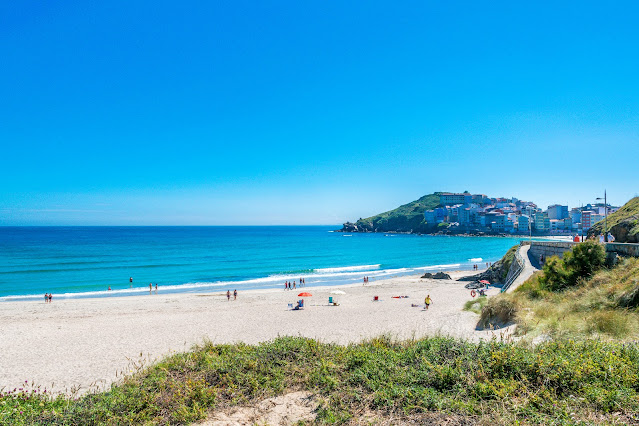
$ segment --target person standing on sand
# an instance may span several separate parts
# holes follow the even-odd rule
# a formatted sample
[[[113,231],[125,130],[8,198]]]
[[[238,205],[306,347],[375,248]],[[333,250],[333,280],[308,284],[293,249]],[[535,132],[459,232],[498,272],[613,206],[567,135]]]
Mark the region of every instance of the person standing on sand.
[[[296,283],[297,282],[293,281],[293,289],[296,289]]]
[[[226,293],[227,297],[227,300],[230,301],[230,290],[227,290],[227,295]]]
[[[151,284],[150,282],[149,287],[150,294],[152,294],[152,282]]]
[[[158,285],[156,282],[155,284],[155,293],[157,294],[158,289]]]
[[[430,295],[427,295],[425,299],[425,310],[428,310],[429,308],[429,306],[432,302]]]
[[[233,294],[234,296],[234,300],[238,299],[237,298],[237,290],[235,289]]]
[[[52,295],[50,292],[48,297],[49,303],[52,303]]]
[[[46,293],[45,292],[44,297],[45,303],[48,303],[48,294]]]

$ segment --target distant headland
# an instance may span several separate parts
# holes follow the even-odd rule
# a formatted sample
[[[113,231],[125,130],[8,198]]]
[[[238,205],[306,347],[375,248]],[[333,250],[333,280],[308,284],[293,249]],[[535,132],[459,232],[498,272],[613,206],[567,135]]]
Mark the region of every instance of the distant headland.
[[[603,203],[596,203],[570,209],[567,205],[556,204],[549,206],[545,211],[532,201],[524,201],[517,198],[491,197],[484,194],[472,194],[467,191],[462,193],[435,192],[386,212],[352,222],[345,222],[339,232],[364,232],[458,235],[525,235],[540,236],[585,234],[608,215],[616,212],[619,208]]]

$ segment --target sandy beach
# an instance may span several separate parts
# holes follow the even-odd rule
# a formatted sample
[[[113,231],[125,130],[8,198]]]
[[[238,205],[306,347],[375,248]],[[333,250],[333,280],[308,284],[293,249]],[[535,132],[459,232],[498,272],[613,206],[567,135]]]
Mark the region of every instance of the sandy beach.
[[[252,344],[287,335],[315,338],[321,341],[345,344],[387,333],[401,339],[441,334],[472,340],[499,337],[499,332],[474,330],[478,315],[463,310],[463,304],[472,297],[461,281],[422,279],[417,276],[405,276],[370,282],[367,286],[309,287],[293,291],[275,290],[259,290],[240,292],[237,300],[228,301],[224,292],[205,294],[161,294],[129,297],[64,300],[54,300],[52,304],[41,302],[9,302],[0,304],[0,388],[22,387],[26,381],[57,392],[68,392],[77,388],[81,393],[106,387],[141,363],[149,363],[173,352],[185,351],[207,339],[215,343],[243,342]],[[289,311],[287,305],[295,302],[300,291],[309,291],[314,296],[304,298],[307,305],[302,311]],[[411,304],[423,305],[427,293],[434,300],[428,312]],[[328,306],[328,296],[333,296],[341,305]],[[473,272],[452,272],[453,279]],[[330,295],[334,289],[344,290],[346,295]],[[499,289],[491,289],[489,294],[497,294]],[[392,296],[409,296],[397,300]],[[373,296],[378,296],[380,300],[374,303]]]

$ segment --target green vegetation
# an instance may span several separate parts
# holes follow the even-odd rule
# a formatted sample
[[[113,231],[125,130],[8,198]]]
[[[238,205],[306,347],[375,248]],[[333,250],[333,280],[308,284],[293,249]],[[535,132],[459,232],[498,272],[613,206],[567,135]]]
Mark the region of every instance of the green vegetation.
[[[546,290],[553,291],[559,291],[576,285],[579,280],[583,280],[589,278],[596,271],[603,267],[606,259],[606,254],[603,245],[590,241],[576,245],[573,250],[566,252],[562,259],[556,256],[549,259],[543,267],[543,274],[539,278],[540,283]]]
[[[476,313],[477,314],[481,314],[483,308],[486,304],[488,300],[489,299],[485,296],[480,296],[476,299],[470,300],[465,303],[464,306],[464,310]]]
[[[600,341],[556,341],[529,347],[520,344],[498,341],[471,343],[448,338],[438,338],[401,342],[383,336],[361,344],[346,346],[322,344],[310,339],[286,337],[255,346],[206,344],[187,353],[175,355],[129,378],[105,392],[87,395],[77,399],[55,398],[27,390],[0,395],[0,423],[13,424],[185,424],[205,418],[212,411],[239,405],[253,404],[265,398],[299,390],[308,390],[317,396],[316,422],[322,424],[341,424],[360,421],[395,423],[407,422],[426,423],[445,420],[454,424],[481,423],[516,424],[630,423],[636,421],[639,408],[639,347],[634,344],[608,343]]]
[[[505,327],[512,324],[515,320],[519,307],[516,301],[511,298],[505,297],[492,297],[486,302],[482,308],[480,318],[477,325],[478,329],[497,329]]]
[[[356,224],[358,228],[369,231],[382,232],[396,231],[399,232],[424,232],[435,225],[429,225],[424,220],[424,212],[438,207],[440,203],[439,192],[434,194],[426,195],[417,200],[401,206],[393,210],[367,218],[358,220]]]
[[[555,257],[548,259],[542,271],[538,272],[513,292],[491,298],[482,310],[480,326],[494,327],[513,322],[518,324],[516,334],[531,339],[539,337],[581,339],[587,338],[633,340],[639,338],[639,258],[627,258],[611,269],[604,268],[604,251],[597,243],[587,242],[578,245],[572,252],[565,253],[563,260]]]
[[[515,245],[509,249],[500,261],[501,261],[501,278],[500,276],[502,282],[507,278],[508,272],[513,261],[516,253],[519,248],[519,245]]]
[[[607,221],[607,226],[609,231],[615,238],[617,242],[639,243],[639,197],[634,197],[623,206],[616,212],[608,216]],[[604,230],[604,221],[599,221],[588,232],[588,236],[603,234]]]

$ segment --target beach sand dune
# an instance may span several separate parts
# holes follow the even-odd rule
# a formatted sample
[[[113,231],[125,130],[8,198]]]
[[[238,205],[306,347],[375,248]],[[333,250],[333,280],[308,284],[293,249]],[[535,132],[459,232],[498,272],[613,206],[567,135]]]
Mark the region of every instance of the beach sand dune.
[[[294,291],[274,290],[260,290],[240,292],[237,301],[227,301],[225,294],[158,294],[131,297],[64,300],[57,299],[51,304],[32,302],[3,302],[0,314],[0,388],[18,388],[28,381],[57,392],[70,392],[74,389],[84,392],[107,387],[122,374],[128,374],[141,364],[147,364],[173,352],[185,351],[207,339],[215,343],[243,342],[252,344],[283,336],[305,336],[323,341],[345,344],[386,334],[399,339],[419,338],[438,334],[473,340],[500,337],[500,332],[476,331],[477,315],[462,310],[465,302],[471,299],[470,292],[464,288],[464,282],[422,279],[417,276],[406,276],[371,282],[367,285],[341,286],[346,295],[330,295],[335,288],[308,287]],[[287,304],[296,302],[299,291],[310,291],[314,296],[305,298],[306,308],[300,311],[287,310]],[[425,294],[430,294],[433,302],[428,311],[410,305],[415,303],[423,306]],[[328,306],[328,296],[333,296],[341,306]],[[410,296],[396,300],[391,296]],[[464,273],[454,272],[453,279]],[[373,302],[374,296],[381,300]]]

